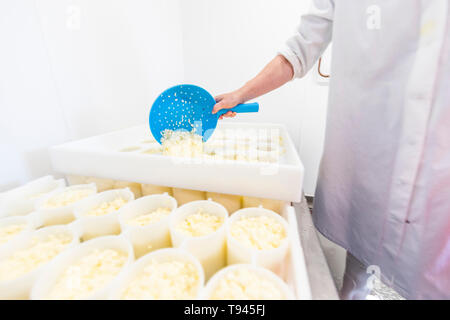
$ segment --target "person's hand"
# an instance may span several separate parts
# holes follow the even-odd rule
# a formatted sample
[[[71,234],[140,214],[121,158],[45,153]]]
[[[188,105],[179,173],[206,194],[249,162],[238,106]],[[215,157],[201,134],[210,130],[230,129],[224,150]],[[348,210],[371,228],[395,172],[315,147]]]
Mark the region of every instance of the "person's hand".
[[[219,111],[223,109],[230,109],[234,107],[239,104],[243,103],[242,99],[237,91],[234,91],[234,92],[223,94],[215,97],[216,103],[213,109],[212,113],[215,114]],[[236,112],[229,111],[228,112],[220,116],[219,119],[228,118],[232,118],[236,116]]]

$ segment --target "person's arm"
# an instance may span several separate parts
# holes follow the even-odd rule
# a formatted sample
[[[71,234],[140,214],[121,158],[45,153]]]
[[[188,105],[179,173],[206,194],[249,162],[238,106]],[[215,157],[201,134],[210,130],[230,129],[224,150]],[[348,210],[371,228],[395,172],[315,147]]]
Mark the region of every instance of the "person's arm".
[[[217,113],[220,109],[229,109],[239,104],[258,97],[280,87],[294,78],[301,78],[307,73],[322,54],[331,40],[334,11],[334,0],[314,0],[309,13],[303,16],[294,36],[287,41],[286,45],[272,61],[254,78],[239,89],[229,93],[220,95],[216,97],[216,105],[214,106],[213,113]],[[233,117],[237,114],[230,111],[219,118],[228,117]]]
[[[233,92],[217,96],[215,99],[217,103],[214,107],[213,114],[224,108],[231,108],[246,101],[253,99],[278,88],[293,78],[294,71],[292,66],[282,55],[278,55],[256,76],[239,89]],[[233,117],[237,114],[230,111],[224,115],[226,117]]]

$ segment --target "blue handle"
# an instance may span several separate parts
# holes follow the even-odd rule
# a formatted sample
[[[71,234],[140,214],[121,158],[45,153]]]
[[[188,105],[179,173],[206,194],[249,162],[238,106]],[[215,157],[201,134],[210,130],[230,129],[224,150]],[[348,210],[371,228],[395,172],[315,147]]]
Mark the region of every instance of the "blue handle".
[[[254,103],[240,104],[231,109],[222,109],[217,112],[217,115],[220,116],[228,112],[228,111],[232,111],[238,113],[249,113],[258,112],[259,110],[259,103],[256,102]]]

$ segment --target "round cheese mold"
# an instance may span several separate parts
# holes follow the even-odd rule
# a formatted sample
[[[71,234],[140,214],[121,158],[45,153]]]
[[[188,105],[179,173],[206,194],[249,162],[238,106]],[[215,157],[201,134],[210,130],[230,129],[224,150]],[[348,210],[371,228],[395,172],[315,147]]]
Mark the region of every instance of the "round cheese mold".
[[[31,294],[31,299],[41,300],[44,299],[106,299],[111,291],[120,275],[134,260],[133,250],[130,242],[124,236],[104,236],[86,242],[65,252],[55,259],[52,263],[42,274],[32,289]]]
[[[214,232],[221,227],[224,222],[224,218],[219,216],[213,215],[206,212],[203,208],[199,208],[197,212],[193,214],[186,216],[185,219],[178,223],[175,227],[176,231],[183,234],[187,236],[195,237],[199,237],[208,235]]]
[[[0,220],[0,248],[3,248],[3,246],[21,234],[26,230],[31,228],[27,218],[20,216],[18,217],[13,217],[5,218]]]
[[[226,259],[226,240],[225,227],[228,216],[228,212],[221,204],[208,200],[201,200],[188,203],[178,208],[172,215],[170,221],[170,231],[172,243],[174,247],[180,247],[185,249],[199,259],[204,269],[206,280],[214,273],[225,265]]]
[[[284,218],[272,211],[262,208],[247,208],[236,211],[231,217],[228,222],[227,229],[227,264],[246,263],[250,263],[268,268],[276,273],[280,272],[281,268],[289,249],[289,226]]]
[[[27,215],[34,211],[36,204],[47,195],[54,191],[65,187],[65,183],[64,179],[56,180],[51,176],[44,176],[12,190],[5,192],[0,203],[0,218],[11,216],[20,216]]]
[[[95,183],[76,185],[56,190],[45,196],[36,203],[36,210],[43,225],[47,226],[59,224],[66,224],[72,222],[75,218],[74,211],[74,207],[78,202],[87,198],[97,193],[97,188]]]
[[[28,247],[16,251],[7,258],[0,261],[0,282],[13,280],[30,272],[37,268],[41,265],[47,263],[60,253],[72,240],[72,235],[65,233],[63,234],[51,234],[44,238],[33,237]]]
[[[80,188],[74,189],[68,188],[53,195],[46,200],[41,206],[42,209],[48,209],[64,207],[70,205],[83,199],[93,194],[92,189],[88,188]]]
[[[90,217],[102,216],[118,210],[128,202],[128,200],[121,197],[119,197],[110,201],[106,201],[102,202],[94,207],[85,212],[84,215]]]
[[[128,204],[119,211],[119,222],[122,230],[132,242],[136,257],[139,257],[149,252],[157,249],[169,247],[172,245],[170,237],[169,226],[170,215],[177,207],[177,201],[172,197],[166,194],[153,195],[145,196]]]
[[[273,218],[265,215],[261,215],[259,216],[254,216],[242,217],[238,220],[233,222],[233,223],[230,227],[230,235],[239,242],[239,243],[248,247],[260,250],[265,250],[278,248],[286,238],[286,231],[283,225]]]
[[[219,300],[289,300],[294,298],[287,285],[274,273],[264,268],[246,264],[237,264],[223,269],[214,275],[207,284],[202,294],[202,299]]]
[[[33,213],[26,216],[16,216],[0,219],[0,250],[5,250],[15,242],[25,236],[29,232],[33,231],[39,224],[38,220],[36,217],[36,213]]]
[[[184,250],[171,248],[155,251],[139,259],[121,278],[118,284],[110,297],[112,299],[127,299],[140,300],[144,299],[153,300],[157,300],[161,299],[168,300],[188,300],[197,299],[203,287],[204,281],[204,273],[200,263],[195,257]]]
[[[162,219],[166,217],[172,212],[172,208],[163,207],[159,207],[154,210],[149,212],[149,213],[138,216],[135,217],[126,221],[127,224],[131,226],[139,227],[144,227],[151,224],[158,222]]]
[[[42,273],[50,264],[51,261],[63,252],[79,243],[79,237],[76,231],[70,226],[53,226],[40,229],[38,231],[30,232],[24,237],[16,242],[6,250],[0,252],[0,299],[28,299],[32,286]]]
[[[120,233],[121,231],[118,218],[118,211],[128,203],[134,200],[134,194],[127,188],[125,189],[117,189],[105,191],[78,203],[74,208],[74,213],[77,219],[76,224],[80,229],[83,241],[85,241],[97,237],[107,235],[115,235]]]

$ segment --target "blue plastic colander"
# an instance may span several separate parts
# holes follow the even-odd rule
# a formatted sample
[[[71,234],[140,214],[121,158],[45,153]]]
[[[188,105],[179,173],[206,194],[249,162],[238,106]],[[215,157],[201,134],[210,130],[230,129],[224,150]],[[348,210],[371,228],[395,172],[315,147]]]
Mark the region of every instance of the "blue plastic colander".
[[[259,112],[259,103],[240,104],[231,109],[223,109],[212,115],[212,109],[216,103],[214,97],[206,90],[198,86],[184,84],[186,85],[178,85],[168,89],[159,95],[153,104],[150,111],[149,120],[150,129],[155,139],[161,144],[162,133],[167,129],[175,131],[178,130],[185,130],[190,132],[194,129],[197,134],[202,135],[204,143],[208,140],[216,128],[219,117],[229,111],[240,113]]]

